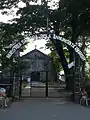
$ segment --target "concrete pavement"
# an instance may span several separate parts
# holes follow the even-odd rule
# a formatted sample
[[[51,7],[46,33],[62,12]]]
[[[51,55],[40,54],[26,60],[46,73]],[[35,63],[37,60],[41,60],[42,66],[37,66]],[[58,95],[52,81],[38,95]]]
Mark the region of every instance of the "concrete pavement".
[[[28,99],[26,100],[22,100],[18,102],[13,103],[10,108],[3,110],[4,109],[0,109],[0,120],[90,120],[90,108],[82,107],[81,105],[75,104],[69,101],[65,101],[58,99],[53,99],[49,101],[50,100],[36,99]]]
[[[24,96],[27,97],[27,96],[30,97],[28,96],[34,97],[38,97],[36,98],[41,97],[45,97],[46,95],[46,87],[44,85],[46,84],[39,82],[33,82],[33,86],[30,90],[30,84],[29,84],[23,89],[22,94],[23,98]],[[68,96],[69,97],[71,93],[69,93],[65,91],[61,91],[60,88],[61,87],[56,87],[52,85],[53,86],[49,86],[48,89],[48,97],[56,98],[67,97]]]

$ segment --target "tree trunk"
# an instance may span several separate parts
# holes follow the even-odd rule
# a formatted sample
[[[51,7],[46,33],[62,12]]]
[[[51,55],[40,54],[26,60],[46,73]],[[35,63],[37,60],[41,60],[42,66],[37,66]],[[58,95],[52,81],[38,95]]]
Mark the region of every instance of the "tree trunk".
[[[62,45],[60,41],[59,40],[55,41],[52,39],[52,41],[56,48],[57,52],[58,53],[60,57],[60,61],[62,65],[65,75],[66,79],[65,78],[66,82],[66,89],[68,90],[72,90],[72,79],[73,75],[72,75],[70,70],[69,70],[67,62],[64,54]]]
[[[52,41],[54,44],[56,48],[58,55],[59,53],[61,63],[64,71],[65,72],[66,82],[66,89],[68,90],[72,90],[73,91],[74,90],[75,82],[74,83],[75,78],[73,77],[75,77],[75,73],[73,72],[75,72],[73,68],[73,66],[70,70],[68,67],[68,64],[63,51],[63,47],[61,43],[62,42],[58,40],[54,41],[52,38]],[[59,24],[57,20],[57,23],[54,24],[54,28],[56,36],[57,35],[59,35]],[[73,56],[74,56],[73,52],[74,54],[74,51],[71,47],[69,53],[70,51],[70,62],[73,62],[74,58]],[[74,34],[74,33],[76,29],[71,30],[73,31],[72,34],[72,41],[76,41],[76,34]]]

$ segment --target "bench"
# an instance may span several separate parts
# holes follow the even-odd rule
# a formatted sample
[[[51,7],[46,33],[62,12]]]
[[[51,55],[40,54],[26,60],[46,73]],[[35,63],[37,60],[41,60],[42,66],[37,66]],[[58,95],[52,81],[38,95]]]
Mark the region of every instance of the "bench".
[[[5,106],[5,97],[1,96],[0,97],[0,104],[3,109]]]
[[[7,98],[5,94],[5,93],[0,92],[0,103],[2,108],[7,107]]]
[[[89,104],[90,98],[87,99],[87,100]]]

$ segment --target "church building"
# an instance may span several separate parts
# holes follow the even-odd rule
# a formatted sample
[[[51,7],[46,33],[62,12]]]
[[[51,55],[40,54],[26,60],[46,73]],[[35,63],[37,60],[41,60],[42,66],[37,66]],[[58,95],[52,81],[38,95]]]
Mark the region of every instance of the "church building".
[[[46,72],[48,72],[48,81],[55,81],[56,79],[56,73],[55,68],[53,64],[52,59],[47,55],[43,53],[35,48],[35,49],[28,53],[22,56],[21,59],[23,61],[25,61],[27,67],[24,67],[26,68],[22,70],[23,79],[24,78],[30,77],[32,81],[43,81],[43,83],[46,79]]]

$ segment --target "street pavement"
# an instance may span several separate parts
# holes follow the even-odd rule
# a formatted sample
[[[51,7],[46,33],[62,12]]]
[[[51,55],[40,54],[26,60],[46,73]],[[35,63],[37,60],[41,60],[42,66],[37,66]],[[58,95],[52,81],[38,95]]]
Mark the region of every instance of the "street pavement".
[[[88,107],[89,108],[85,107],[80,106],[82,105],[71,103],[73,102],[67,101],[66,101],[58,99],[50,99],[52,100],[46,99],[23,99],[25,100],[21,100],[17,102],[14,102],[10,107],[10,108],[3,110],[5,109],[0,109],[0,120],[90,120],[90,108]]]
[[[45,83],[39,82],[40,81],[36,82],[38,81],[32,81],[32,86],[36,87],[34,86],[39,87],[37,86],[41,87],[45,87]]]

